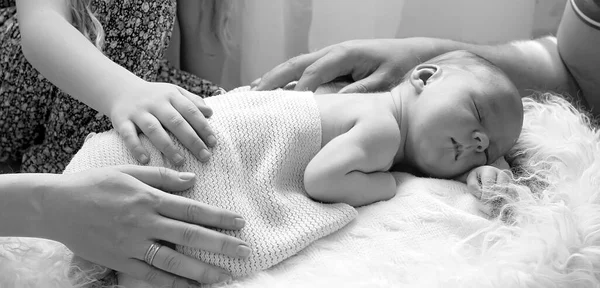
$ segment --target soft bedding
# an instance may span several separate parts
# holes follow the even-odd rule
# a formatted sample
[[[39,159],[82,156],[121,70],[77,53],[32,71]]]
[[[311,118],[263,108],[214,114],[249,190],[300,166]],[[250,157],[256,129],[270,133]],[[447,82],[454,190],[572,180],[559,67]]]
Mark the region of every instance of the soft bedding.
[[[540,102],[525,100],[526,114],[523,135],[508,159],[517,165],[518,185],[493,189],[483,194],[484,205],[467,191],[464,185],[453,181],[421,178],[398,172],[398,193],[393,199],[360,208],[356,219],[340,230],[315,242],[294,256],[267,270],[223,285],[231,287],[328,287],[332,286],[357,287],[600,287],[600,188],[600,140],[596,131],[590,128],[588,119],[559,97],[545,95]],[[67,287],[66,273],[69,257],[61,245],[43,240],[4,238],[0,250],[0,287]],[[142,283],[120,276],[124,287],[146,287]]]

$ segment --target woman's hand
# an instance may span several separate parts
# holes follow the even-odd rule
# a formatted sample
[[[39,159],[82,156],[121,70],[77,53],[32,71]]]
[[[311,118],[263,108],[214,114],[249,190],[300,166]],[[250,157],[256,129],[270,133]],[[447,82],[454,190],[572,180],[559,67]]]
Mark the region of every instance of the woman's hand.
[[[176,165],[182,165],[185,160],[166,131],[170,132],[201,161],[208,161],[210,154],[206,144],[211,147],[216,146],[216,141],[205,117],[210,117],[213,111],[204,103],[203,99],[175,85],[164,83],[153,83],[142,81],[140,85],[136,85],[126,91],[123,97],[119,97],[111,107],[109,116],[115,129],[124,140],[126,145],[133,155],[140,163],[145,164],[149,162],[149,155],[142,145],[138,136],[138,131],[144,133],[154,145]]]
[[[241,258],[247,257],[251,250],[242,240],[213,231],[210,227],[236,230],[242,228],[245,222],[238,214],[202,204],[196,201],[166,193],[159,190],[180,191],[190,188],[194,183],[194,173],[180,173],[164,168],[136,166],[119,166],[108,168],[94,169],[74,174],[60,175],[44,194],[43,204],[45,233],[49,238],[63,243],[77,255],[87,260],[127,274],[159,287],[188,287],[189,280],[205,283],[213,283],[226,280],[230,277],[228,272],[177,252],[166,246],[160,248],[150,266],[144,262],[144,256],[151,244],[162,241]]]
[[[401,82],[402,78],[407,71],[420,63],[440,54],[443,51],[435,51],[430,38],[407,38],[405,39],[388,39],[356,40],[344,42],[327,47],[315,52],[295,57],[269,71],[251,85],[257,90],[269,90],[282,87],[290,82],[298,80],[295,90],[302,91],[307,90],[314,91],[320,85],[331,81],[341,76],[350,75],[355,82],[342,89],[339,93],[356,93],[374,91],[388,90]]]

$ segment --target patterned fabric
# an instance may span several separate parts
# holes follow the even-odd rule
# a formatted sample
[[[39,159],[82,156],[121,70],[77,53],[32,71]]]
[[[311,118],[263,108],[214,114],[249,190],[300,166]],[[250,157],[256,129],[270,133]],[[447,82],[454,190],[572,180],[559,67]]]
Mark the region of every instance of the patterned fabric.
[[[184,152],[185,164],[180,167],[173,167],[149,141],[147,137],[142,137],[142,143],[150,153],[150,165],[192,172],[198,176],[194,187],[178,194],[206,204],[239,213],[246,221],[246,226],[239,231],[221,230],[218,231],[244,240],[253,251],[248,259],[239,259],[187,247],[177,247],[178,251],[227,270],[235,277],[248,275],[268,268],[294,255],[318,239],[340,229],[357,216],[355,208],[343,203],[325,204],[311,200],[305,191],[303,183],[305,167],[321,148],[321,126],[318,106],[311,93],[277,90],[264,92],[234,92],[209,98],[205,101],[216,112],[208,120],[219,143],[211,151],[213,156],[208,163],[202,163],[188,151]],[[131,164],[136,162],[115,131],[111,131],[90,137],[66,168],[65,173],[72,173],[93,168]]]
[[[0,0],[0,8],[3,8],[12,7],[16,5],[15,0]]]
[[[35,70],[26,60],[21,50],[20,43],[21,36],[16,16],[16,8],[0,9],[0,150],[0,161],[7,158],[18,159],[22,157],[21,172],[60,173],[74,154],[81,146],[86,135],[92,132],[102,132],[112,128],[109,118],[100,115],[94,110],[59,90]],[[145,80],[173,83],[203,97],[212,95],[219,87],[188,73],[176,69],[163,60],[163,56],[168,46],[174,24],[176,9],[176,0],[131,0],[127,1],[107,0],[91,0],[92,9],[103,26],[106,34],[106,42],[103,53],[112,60]],[[14,4],[14,1],[1,1],[4,5]]]

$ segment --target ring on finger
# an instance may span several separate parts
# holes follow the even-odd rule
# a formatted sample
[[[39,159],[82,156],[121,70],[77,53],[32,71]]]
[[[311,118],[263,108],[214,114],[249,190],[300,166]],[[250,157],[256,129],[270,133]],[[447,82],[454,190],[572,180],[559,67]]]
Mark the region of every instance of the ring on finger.
[[[148,265],[153,266],[153,264],[152,263],[156,255],[162,246],[161,244],[157,243],[152,243],[146,251],[146,252],[144,256],[144,260]]]

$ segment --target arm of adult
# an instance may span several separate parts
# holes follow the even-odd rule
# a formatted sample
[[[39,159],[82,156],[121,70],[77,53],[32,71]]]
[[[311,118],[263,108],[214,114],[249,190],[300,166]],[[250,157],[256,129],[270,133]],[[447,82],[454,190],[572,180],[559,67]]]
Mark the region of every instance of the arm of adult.
[[[201,160],[206,160],[204,140],[210,145],[216,144],[205,118],[210,116],[212,112],[199,97],[177,86],[164,83],[149,83],[109,59],[72,25],[71,11],[67,0],[17,0],[17,5],[23,53],[32,66],[51,82],[63,91],[101,113],[110,117],[114,127],[138,161],[146,164],[149,160],[149,154],[143,147],[138,137],[138,130],[146,134],[155,146],[176,164],[181,164],[184,160],[163,126],[174,134],[177,138]]]
[[[468,50],[484,57],[503,69],[523,94],[527,94],[529,89],[545,89],[572,93],[576,93],[576,86],[560,58],[554,36],[528,41],[522,41],[499,45],[478,45],[443,39],[416,37],[415,38],[355,40],[345,42],[327,47],[315,52],[295,57],[277,66],[267,73],[254,85],[256,90],[267,90],[276,88],[298,79],[295,90],[313,90],[321,84],[331,81],[341,76],[350,75],[354,82],[340,91],[342,93],[358,93],[372,91],[388,90],[397,85],[408,71],[417,65],[441,54],[457,50]]]
[[[584,100],[592,110],[592,113],[596,116],[600,114],[600,5],[600,1],[596,0],[568,0],[566,6],[559,28],[557,36],[558,40],[558,50],[563,61],[577,83]]]
[[[594,0],[569,0],[560,25],[557,37],[545,37],[533,40],[519,41],[498,45],[478,45],[443,39],[418,37],[401,39],[389,39],[355,40],[333,45],[311,53],[295,57],[275,67],[252,85],[258,90],[267,90],[283,86],[292,81],[298,80],[295,90],[315,90],[319,85],[333,80],[341,76],[350,75],[355,82],[340,91],[350,93],[382,90],[386,90],[398,84],[406,72],[418,64],[441,54],[456,50],[467,50],[483,56],[505,71],[518,88],[523,96],[531,95],[531,90],[541,90],[580,96],[592,107],[600,106],[600,97],[597,97],[600,86],[600,55],[597,51],[600,45],[599,2]],[[595,115],[600,113],[594,109]]]
[[[0,236],[48,238],[63,243],[77,255],[87,260],[127,274],[159,287],[188,287],[189,280],[205,283],[219,282],[230,278],[228,272],[177,252],[165,246],[160,248],[151,266],[143,261],[145,252],[153,242],[159,240],[240,258],[239,252],[249,252],[248,246],[239,239],[216,232],[208,227],[237,230],[245,225],[240,215],[161,191],[180,191],[190,188],[194,183],[195,175],[191,173],[181,173],[164,168],[136,166],[119,166],[109,168],[94,169],[70,175],[34,174],[12,174],[0,175],[0,212]]]

